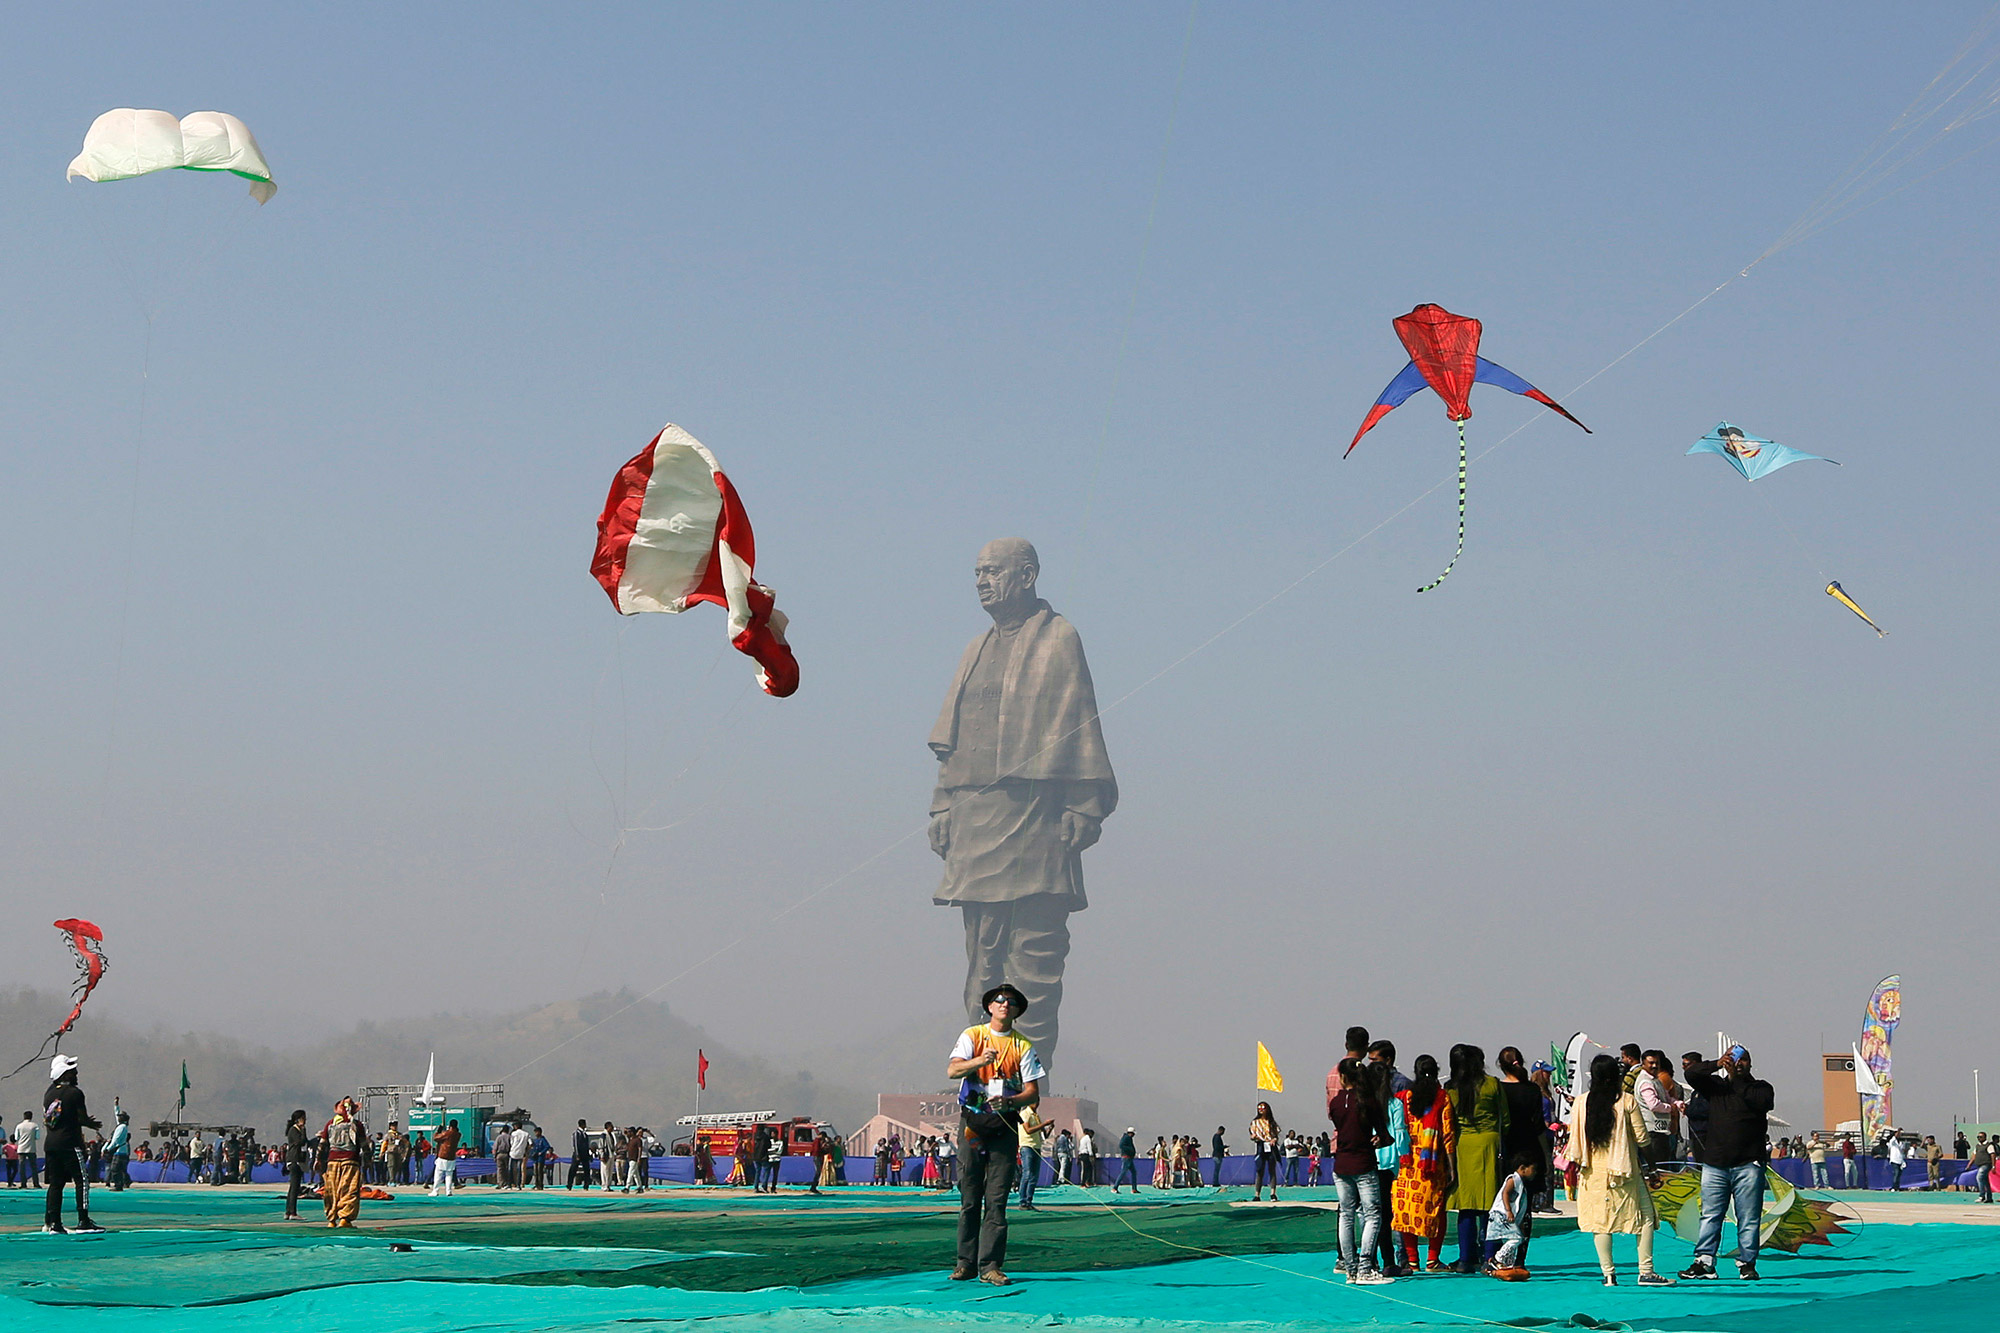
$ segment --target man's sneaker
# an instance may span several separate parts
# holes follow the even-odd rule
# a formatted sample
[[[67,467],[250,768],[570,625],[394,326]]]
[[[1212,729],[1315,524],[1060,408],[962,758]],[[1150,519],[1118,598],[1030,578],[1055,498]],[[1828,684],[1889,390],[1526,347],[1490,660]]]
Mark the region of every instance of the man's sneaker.
[[[41,1228],[42,1234],[52,1234],[57,1235],[68,1234],[68,1229],[59,1223],[47,1223]]]
[[[1637,1279],[1638,1285],[1647,1286],[1662,1286],[1673,1285],[1673,1280],[1666,1277],[1656,1272],[1641,1272]]]
[[[1358,1285],[1384,1285],[1391,1284],[1394,1280],[1377,1270],[1370,1268],[1361,1271],[1351,1280]]]
[[[71,1230],[81,1234],[105,1234],[105,1229],[88,1218],[80,1219],[79,1225]],[[1754,1272],[1750,1275],[1754,1277]]]
[[[1615,1272],[1607,1271],[1602,1274],[1602,1285],[1606,1287],[1614,1287],[1619,1286]],[[1641,1282],[1645,1281],[1642,1275]]]
[[[1761,1280],[1754,1263],[1746,1263],[1739,1261],[1737,1267],[1740,1280],[1749,1281]]]
[[[1679,1274],[1680,1280],[1715,1280],[1717,1275],[1712,1263],[1704,1259],[1697,1258],[1690,1266]]]

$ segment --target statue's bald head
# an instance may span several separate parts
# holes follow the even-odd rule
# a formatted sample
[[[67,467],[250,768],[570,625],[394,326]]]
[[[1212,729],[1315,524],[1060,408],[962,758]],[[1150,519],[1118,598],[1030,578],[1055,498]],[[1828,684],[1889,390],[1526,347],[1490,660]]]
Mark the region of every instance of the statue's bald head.
[[[992,563],[1028,567],[1039,571],[1039,558],[1034,546],[1023,538],[1002,538],[989,541],[981,550],[978,557],[978,564]]]
[[[1025,617],[1036,600],[1035,586],[1039,571],[1039,557],[1032,544],[1021,538],[1003,538],[988,542],[981,550],[975,563],[975,583],[982,606],[1000,623],[1016,623]]]

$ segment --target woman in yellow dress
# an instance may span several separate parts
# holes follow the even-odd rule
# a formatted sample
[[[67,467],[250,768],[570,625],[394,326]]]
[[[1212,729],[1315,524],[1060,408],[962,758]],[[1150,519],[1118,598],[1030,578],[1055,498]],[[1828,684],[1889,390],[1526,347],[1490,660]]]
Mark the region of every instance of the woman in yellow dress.
[[[1572,1107],[1568,1152],[1578,1169],[1578,1227],[1593,1236],[1605,1286],[1617,1286],[1612,1247],[1613,1234],[1638,1235],[1639,1285],[1671,1285],[1671,1280],[1654,1271],[1653,1248],[1658,1220],[1640,1147],[1648,1138],[1637,1098],[1623,1089],[1622,1066],[1616,1057],[1604,1052],[1591,1061],[1588,1092]]]
[[[1463,1273],[1477,1273],[1482,1266],[1485,1223],[1503,1177],[1499,1156],[1508,1121],[1507,1104],[1498,1079],[1486,1072],[1482,1048],[1461,1043],[1450,1048],[1450,1090],[1457,1127],[1455,1159],[1456,1176],[1448,1207],[1458,1213],[1458,1258],[1454,1268]]]

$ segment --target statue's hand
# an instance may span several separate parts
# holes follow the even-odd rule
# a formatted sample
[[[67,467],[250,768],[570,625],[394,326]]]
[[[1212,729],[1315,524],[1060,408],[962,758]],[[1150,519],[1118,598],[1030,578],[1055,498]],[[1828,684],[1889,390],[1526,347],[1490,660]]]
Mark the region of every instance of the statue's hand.
[[[1075,811],[1064,811],[1062,825],[1063,845],[1073,850],[1080,852],[1095,844],[1101,836],[1101,820]]]
[[[930,846],[934,853],[941,858],[947,857],[949,842],[949,810],[938,812],[932,816],[928,832]]]

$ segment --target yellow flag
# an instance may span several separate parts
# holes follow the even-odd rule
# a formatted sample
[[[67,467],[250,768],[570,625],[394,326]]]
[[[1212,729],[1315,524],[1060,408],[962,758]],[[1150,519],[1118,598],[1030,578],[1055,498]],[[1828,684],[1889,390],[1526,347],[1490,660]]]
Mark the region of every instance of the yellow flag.
[[[1283,1092],[1284,1088],[1283,1078],[1274,1061],[1264,1044],[1260,1041],[1257,1045],[1257,1088],[1261,1091]]]

